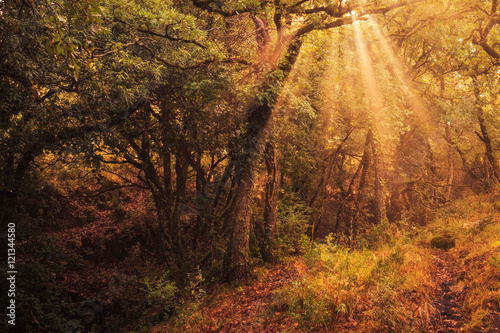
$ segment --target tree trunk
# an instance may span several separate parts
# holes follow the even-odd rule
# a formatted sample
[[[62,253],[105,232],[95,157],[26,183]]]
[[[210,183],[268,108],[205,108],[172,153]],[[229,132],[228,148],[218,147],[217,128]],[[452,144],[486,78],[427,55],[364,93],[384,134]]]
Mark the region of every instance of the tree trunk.
[[[228,217],[232,223],[232,232],[230,244],[225,264],[227,275],[227,279],[231,281],[240,281],[245,279],[249,272],[248,259],[249,255],[250,213],[251,198],[253,193],[254,182],[253,183],[256,166],[261,155],[267,139],[267,128],[272,114],[272,110],[270,105],[266,103],[254,107],[248,119],[248,127],[244,143],[238,152],[237,152],[230,163],[234,163],[235,177],[235,194]]]
[[[277,75],[276,71],[269,72],[257,94],[268,97],[263,100],[256,99],[249,109],[249,116],[247,120],[247,128],[241,148],[233,156],[230,162],[234,167],[235,193],[228,217],[232,223],[232,233],[229,248],[225,256],[226,278],[230,281],[242,281],[248,276],[249,270],[248,260],[249,256],[250,214],[250,208],[255,170],[258,162],[264,150],[268,138],[269,130],[273,125],[273,109],[280,92],[275,87],[285,80],[297,59],[302,42],[297,38],[290,45],[286,55],[278,68],[282,75]]]
[[[272,261],[271,245],[273,241],[278,235],[278,227],[277,223],[278,219],[278,203],[281,177],[277,159],[277,155],[276,152],[272,146],[268,144],[267,147],[265,157],[265,162],[268,175],[268,178],[266,186],[266,192],[264,212],[264,221],[265,237],[263,249],[263,259],[267,261]]]
[[[175,244],[178,249],[181,256],[183,256],[184,252],[183,248],[182,235],[182,230],[179,205],[181,204],[185,196],[188,174],[188,167],[186,162],[182,158],[180,152],[176,158],[175,164],[176,178],[176,189],[174,205],[169,209],[173,209],[172,216],[172,229],[174,233],[175,240]],[[182,262],[179,264],[183,265],[184,261],[181,257]]]
[[[382,173],[381,153],[376,142],[376,140],[372,140],[372,150],[374,162],[373,165],[374,169],[375,185],[375,205],[374,218],[376,224],[380,224],[386,217],[385,198],[382,181]]]
[[[228,252],[225,258],[226,278],[230,281],[242,281],[246,279],[249,273],[249,265],[248,261],[249,257],[250,229],[250,208],[252,195],[254,186],[252,177],[247,176],[239,181],[236,187],[237,193],[232,204],[232,212],[229,216],[233,221],[233,228]]]
[[[454,179],[454,171],[453,150],[453,144],[451,138],[451,134],[450,123],[445,124],[445,135],[448,148],[448,153],[447,151],[448,159],[448,165],[449,171],[447,185],[448,186],[447,191],[447,199],[449,202],[452,198],[452,187]]]
[[[278,218],[278,202],[280,186],[280,172],[278,164],[276,151],[268,144],[268,153],[265,159],[266,167],[268,175],[268,181],[266,185],[266,198],[264,212],[264,218],[267,238],[268,242],[274,240],[278,235],[277,216]]]
[[[486,126],[486,123],[484,117],[482,108],[479,102],[479,88],[477,82],[475,82],[476,85],[474,90],[476,99],[476,107],[477,117],[481,132],[481,135],[477,131],[476,133],[480,139],[484,144],[486,152],[485,153],[487,158],[491,165],[494,177],[500,182],[500,168],[497,160],[494,154],[490,136]]]
[[[365,141],[363,155],[360,163],[354,175],[348,190],[346,194],[346,198],[349,199],[353,190],[354,183],[357,175],[361,173],[357,192],[353,199],[354,199],[352,206],[353,206],[353,212],[349,214],[348,230],[348,234],[351,242],[353,241],[357,228],[356,220],[358,220],[360,207],[360,202],[363,195],[363,191],[366,186],[369,168],[372,163],[373,156],[372,155],[372,151],[370,148],[373,142],[373,133],[371,129],[370,129],[367,134]]]
[[[478,180],[479,178],[472,170],[463,152],[456,143],[454,145],[462,161],[463,168],[468,176],[472,179],[474,180]]]

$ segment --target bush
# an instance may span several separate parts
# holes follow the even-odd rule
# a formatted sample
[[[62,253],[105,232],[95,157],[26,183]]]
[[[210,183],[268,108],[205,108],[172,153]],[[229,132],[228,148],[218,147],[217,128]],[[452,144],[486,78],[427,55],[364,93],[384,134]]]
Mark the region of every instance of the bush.
[[[280,246],[287,249],[287,251],[294,253],[299,252],[303,243],[303,236],[306,232],[309,226],[309,217],[310,213],[309,208],[305,202],[301,200],[298,194],[293,192],[286,195],[280,200],[279,205],[278,225],[279,229],[279,241]]]
[[[175,296],[178,290],[175,285],[175,283],[167,279],[167,272],[162,276],[153,280],[149,277],[145,277],[142,283],[144,286],[143,291],[145,291],[147,300],[149,306],[157,308],[161,308],[163,312],[168,313],[174,308],[175,304]]]

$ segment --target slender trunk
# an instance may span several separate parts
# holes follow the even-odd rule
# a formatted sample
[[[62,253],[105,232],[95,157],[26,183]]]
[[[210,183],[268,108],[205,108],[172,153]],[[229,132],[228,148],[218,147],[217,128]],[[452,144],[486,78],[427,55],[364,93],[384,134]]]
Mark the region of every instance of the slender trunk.
[[[265,156],[265,161],[268,178],[266,186],[266,192],[264,212],[264,221],[265,237],[263,249],[263,256],[266,261],[272,261],[272,255],[270,252],[271,248],[270,248],[273,241],[278,235],[278,203],[281,177],[277,159],[277,155],[275,149],[268,143]]]
[[[356,202],[359,202],[363,193],[363,191],[366,185],[368,174],[369,168],[373,161],[373,149],[369,150],[371,145],[372,147],[374,138],[373,137],[373,133],[370,129],[366,137],[364,150],[363,155],[361,162],[362,169],[361,170],[361,175],[356,198]]]
[[[483,177],[485,178],[487,182],[489,182],[491,178],[490,166],[488,160],[485,158],[481,158],[481,161],[483,165],[484,173],[485,176]]]
[[[482,134],[480,137],[483,142],[485,146],[485,150],[486,150],[485,154],[490,164],[494,176],[499,182],[500,180],[500,168],[497,160],[494,154],[492,146],[491,139],[485,125],[484,120],[482,117],[478,116],[479,124],[480,122],[481,134]]]
[[[466,158],[464,153],[463,152],[458,146],[459,145],[455,144],[454,145],[462,161],[463,169],[465,170],[466,174],[470,176],[472,179],[477,180],[478,180],[478,176],[474,173],[469,165],[469,163]]]
[[[203,189],[206,183],[205,174],[201,166],[201,158],[195,162],[199,165],[196,169],[196,193],[195,206],[197,210],[200,205],[198,200],[202,200],[203,193]],[[205,215],[204,212],[198,211],[197,212],[195,231],[193,238],[193,251],[197,252],[199,240],[200,236],[207,233],[207,225],[206,221],[202,218],[202,214]]]
[[[320,179],[314,193],[309,201],[308,206],[312,208],[315,202],[319,199],[319,215],[313,219],[311,229],[311,239],[314,241],[315,233],[322,221],[325,202],[327,198],[327,187],[334,172],[335,163],[342,148],[352,133],[353,129],[351,128],[336,149],[328,155],[323,164]],[[337,183],[342,194],[342,202],[345,198],[345,192],[341,180]],[[350,193],[352,186],[350,186],[347,192]],[[354,180],[358,172],[357,170],[356,173],[353,177]],[[337,217],[339,213],[337,210]],[[338,223],[338,217],[337,219],[337,225]]]
[[[482,134],[476,133],[480,139],[484,144],[486,152],[485,153],[487,158],[490,163],[493,173],[494,177],[500,182],[500,168],[497,160],[494,154],[491,139],[489,135],[484,117],[482,108],[479,102],[479,89],[476,82],[475,92],[476,102],[476,107],[477,117],[481,132]]]
[[[175,241],[175,245],[179,252],[180,259],[179,266],[184,264],[183,256],[182,231],[181,223],[179,206],[185,196],[188,172],[188,168],[187,165],[180,156],[176,156],[175,166],[176,176],[176,185],[175,202],[172,208],[172,230],[174,237]]]
[[[371,129],[370,129],[367,134],[365,142],[363,154],[362,159],[358,167],[352,180],[346,195],[348,198],[352,192],[355,179],[360,172],[361,174],[357,193],[354,198],[353,207],[353,212],[349,215],[348,232],[351,242],[353,241],[357,228],[356,222],[359,216],[359,204],[361,200],[363,195],[363,191],[366,185],[368,174],[369,168],[373,158],[372,153],[371,147],[373,140],[373,133]]]
[[[383,188],[382,179],[382,175],[381,158],[380,153],[374,144],[373,149],[374,162],[375,184],[375,209],[374,213],[375,223],[379,224],[386,218],[385,199]]]
[[[266,196],[264,214],[265,227],[268,241],[275,239],[278,235],[277,216],[278,218],[278,201],[280,186],[280,172],[278,164],[276,151],[272,147],[268,145],[268,153],[265,160],[268,177],[268,181],[266,187]]]
[[[452,198],[452,187],[454,179],[454,171],[453,150],[453,144],[451,138],[451,132],[450,125],[448,122],[445,126],[445,136],[448,148],[448,153],[447,151],[448,159],[448,165],[449,171],[447,185],[448,186],[447,191],[447,199],[449,202]]]
[[[426,166],[433,176],[437,174],[437,171],[435,166],[434,155],[432,148],[430,143],[429,136],[426,136],[425,144],[426,150]]]

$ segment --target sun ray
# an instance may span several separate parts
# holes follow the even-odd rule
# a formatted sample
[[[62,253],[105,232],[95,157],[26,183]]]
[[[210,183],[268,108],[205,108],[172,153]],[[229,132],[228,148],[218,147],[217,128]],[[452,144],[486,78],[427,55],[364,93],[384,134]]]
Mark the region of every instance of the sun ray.
[[[356,50],[358,54],[361,68],[362,78],[363,84],[365,88],[368,100],[368,104],[370,109],[370,117],[371,125],[376,133],[380,133],[381,126],[385,120],[382,113],[383,101],[382,94],[378,88],[372,59],[368,51],[366,43],[363,36],[363,33],[360,20],[353,23]]]
[[[370,16],[368,16],[368,23],[372,28],[377,38],[385,57],[389,60],[388,63],[392,73],[396,78],[403,89],[408,100],[410,109],[418,120],[419,123],[423,125],[427,129],[431,122],[431,118],[430,113],[420,96],[415,93],[415,89],[409,78],[405,75],[405,71],[403,63],[395,53],[393,49],[390,45],[390,42],[384,33],[383,34],[377,22]]]

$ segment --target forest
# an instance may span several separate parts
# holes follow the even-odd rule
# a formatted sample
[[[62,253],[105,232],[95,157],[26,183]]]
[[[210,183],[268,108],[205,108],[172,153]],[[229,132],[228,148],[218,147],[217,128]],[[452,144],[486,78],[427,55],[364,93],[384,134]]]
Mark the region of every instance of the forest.
[[[499,332],[500,326],[500,13],[498,0],[0,0],[0,170],[1,332]]]

